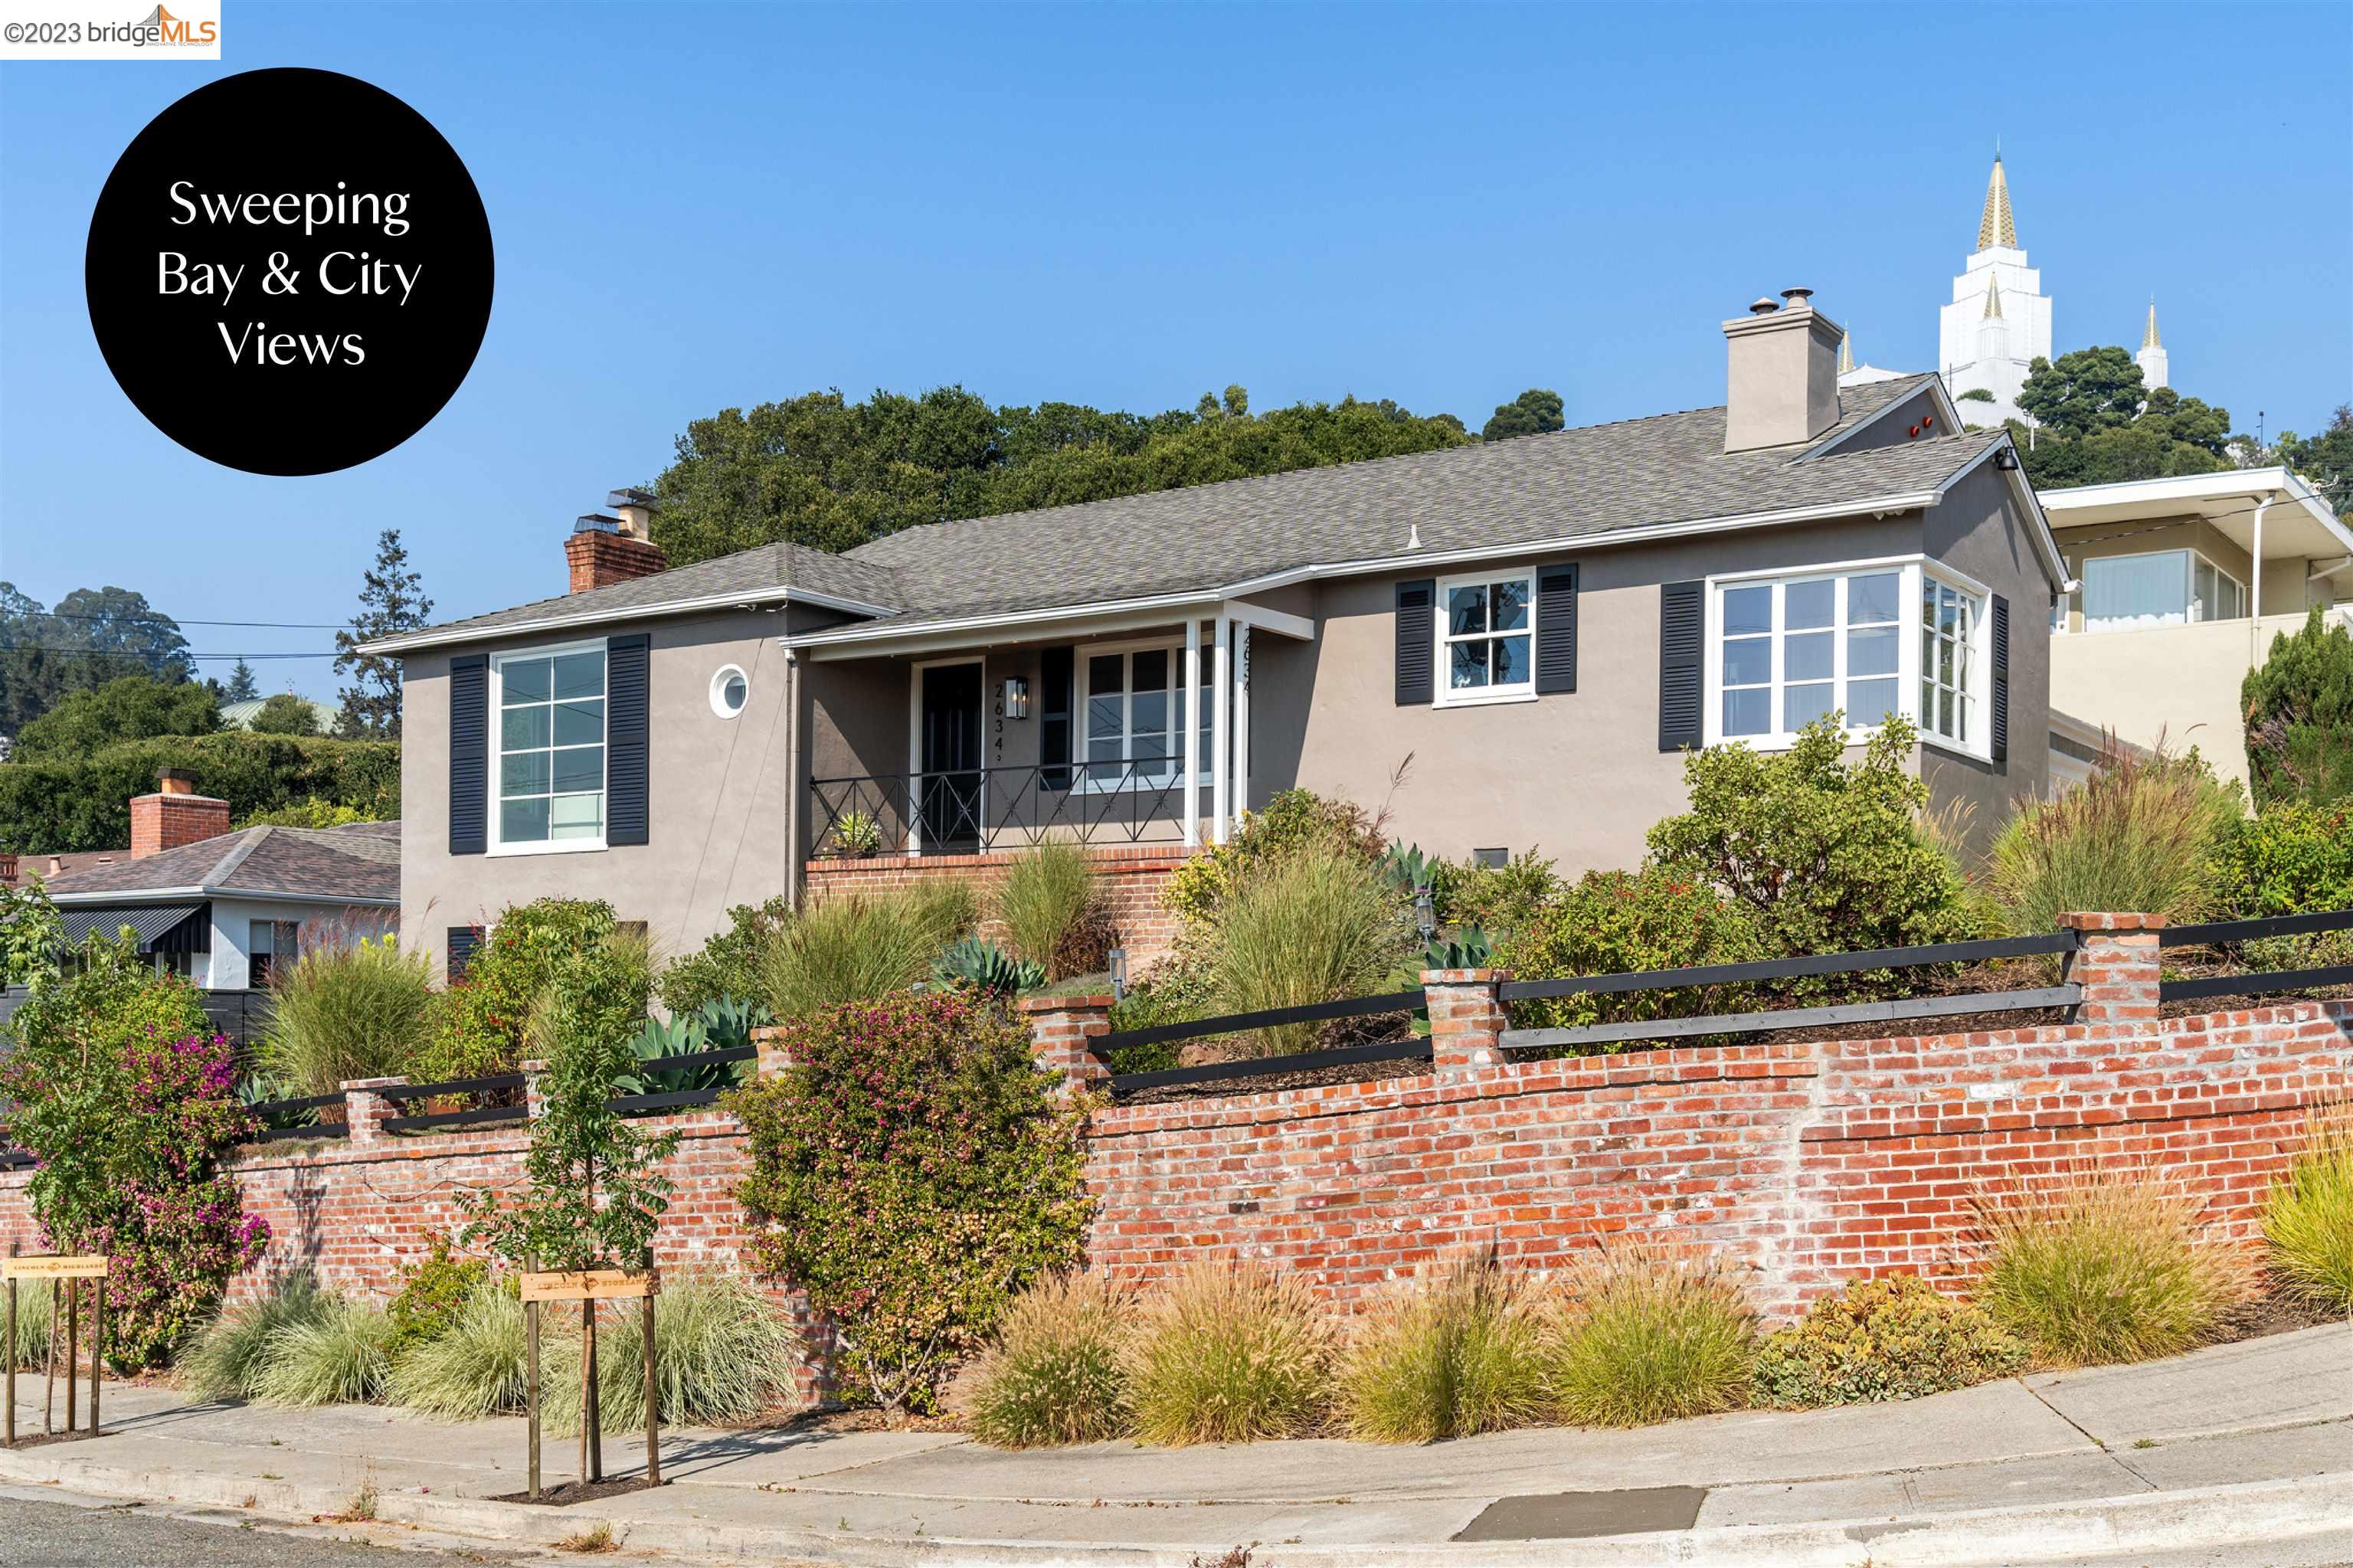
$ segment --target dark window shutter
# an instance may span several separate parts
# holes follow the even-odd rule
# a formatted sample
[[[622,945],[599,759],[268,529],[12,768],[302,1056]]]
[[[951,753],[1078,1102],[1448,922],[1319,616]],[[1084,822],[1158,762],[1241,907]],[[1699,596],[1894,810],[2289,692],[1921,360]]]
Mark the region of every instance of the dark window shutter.
[[[1991,599],[1992,688],[1990,727],[1990,760],[2006,768],[2009,749],[2010,645],[2010,618],[2009,602],[1998,594]]]
[[[607,842],[608,845],[642,845],[649,842],[649,635],[638,634],[607,639]]]
[[[1577,664],[1578,567],[1571,562],[1542,567],[1537,573],[1535,666],[1535,691],[1539,694],[1576,692]]]
[[[1434,700],[1433,668],[1435,633],[1433,614],[1435,579],[1418,579],[1400,582],[1396,587],[1395,675],[1397,705],[1427,705]]]
[[[1064,791],[1071,787],[1070,764],[1071,760],[1074,660],[1072,647],[1049,647],[1041,652],[1039,705],[1041,761],[1045,768],[1041,778],[1041,789]]]
[[[1703,704],[1704,644],[1704,582],[1686,581],[1661,585],[1660,691],[1660,750],[1668,752],[1704,745]]]
[[[479,854],[486,852],[488,798],[488,759],[487,654],[464,654],[451,659],[449,683],[449,809],[448,848],[451,854]]]
[[[446,974],[448,984],[456,984],[464,981],[472,957],[483,936],[482,928],[474,925],[448,927],[446,932],[447,947]]]

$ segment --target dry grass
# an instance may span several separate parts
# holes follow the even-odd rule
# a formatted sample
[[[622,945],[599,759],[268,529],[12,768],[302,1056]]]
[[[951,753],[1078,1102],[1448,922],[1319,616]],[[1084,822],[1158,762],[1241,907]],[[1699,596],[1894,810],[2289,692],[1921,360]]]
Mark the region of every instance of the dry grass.
[[[1337,1399],[1342,1421],[1350,1436],[1378,1442],[1428,1442],[1537,1424],[1546,1410],[1545,1322],[1537,1292],[1525,1276],[1502,1269],[1492,1253],[1482,1252],[1420,1270],[1413,1282],[1378,1296],[1355,1327],[1338,1377]]]
[[[526,1398],[526,1337],[524,1310],[518,1298],[500,1282],[487,1279],[471,1289],[446,1330],[406,1351],[395,1364],[387,1388],[393,1402],[443,1420],[472,1420],[522,1409]]]
[[[2306,1140],[2286,1174],[2272,1182],[2263,1224],[2271,1276],[2282,1291],[2302,1302],[2334,1314],[2353,1316],[2353,1100],[2338,1098],[2316,1107],[2306,1115]]]
[[[554,1550],[577,1554],[605,1554],[617,1550],[617,1543],[614,1537],[609,1523],[600,1521],[591,1527],[561,1539],[554,1543]]]
[[[933,961],[944,948],[972,932],[978,920],[978,902],[970,884],[959,879],[928,879],[901,893],[829,898],[781,923],[764,938],[754,965],[763,999],[780,1020],[795,1021],[838,1003],[868,1000],[906,990],[930,978]]]
[[[255,1396],[264,1403],[294,1407],[368,1403],[383,1393],[389,1374],[390,1321],[383,1310],[369,1303],[330,1298],[314,1318],[283,1326],[271,1332],[260,1350],[261,1364],[253,1383]]]
[[[1166,1446],[1211,1442],[1242,1442],[1302,1435],[1314,1427],[1322,1414],[1331,1357],[1330,1331],[1304,1279],[1258,1263],[1196,1263],[1185,1269],[1144,1305],[1129,1357],[1133,1434],[1145,1443]]]
[[[1091,1275],[1078,1274],[1043,1280],[1014,1301],[993,1345],[977,1364],[968,1425],[976,1438],[995,1447],[1019,1448],[1092,1442],[1115,1437],[1125,1431],[1128,1414],[1126,1352],[1135,1307],[1128,1292]]]
[[[2140,1361],[2179,1353],[2211,1339],[2229,1309],[2249,1293],[2250,1272],[2244,1256],[2232,1247],[2199,1245],[2204,1205],[2148,1171],[2133,1165],[2083,1165],[1977,1194],[1977,1222],[1983,1255],[1976,1298],[1995,1320],[2025,1340],[2045,1364],[2090,1365]]]
[[[1554,1406],[1560,1418],[1573,1425],[1627,1427],[1736,1408],[1746,1401],[1756,1342],[1755,1319],[1734,1277],[1721,1262],[1676,1246],[1649,1242],[1604,1246],[1581,1255],[1563,1274],[1564,1311],[1548,1354]]]

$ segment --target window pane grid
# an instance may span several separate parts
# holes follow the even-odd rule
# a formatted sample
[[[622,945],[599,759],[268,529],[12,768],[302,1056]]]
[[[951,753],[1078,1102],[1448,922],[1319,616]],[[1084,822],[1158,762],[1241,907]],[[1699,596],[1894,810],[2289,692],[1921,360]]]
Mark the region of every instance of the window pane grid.
[[[1834,711],[1843,711],[1848,728],[1868,728],[1899,707],[1897,672],[1901,572],[1883,571],[1740,585],[1725,589],[1719,600],[1720,732],[1726,739],[1788,735]]]
[[[601,840],[604,832],[606,770],[605,655],[600,649],[503,662],[500,665],[499,836],[502,844]]]
[[[1923,730],[1964,746],[1973,744],[1975,727],[1973,668],[1975,630],[1980,611],[1977,598],[1923,574],[1921,587],[1920,726]]]
[[[1100,789],[1116,788],[1124,779],[1158,786],[1174,782],[1182,771],[1184,740],[1181,652],[1174,647],[1092,655],[1087,662],[1085,781]],[[1195,711],[1199,716],[1199,754],[1206,763],[1212,752],[1211,679],[1207,658],[1202,659],[1204,681],[1195,694]]]
[[[1522,575],[1451,586],[1445,590],[1440,610],[1440,655],[1446,673],[1446,690],[1451,693],[1514,692],[1533,689],[1532,650],[1533,577]]]

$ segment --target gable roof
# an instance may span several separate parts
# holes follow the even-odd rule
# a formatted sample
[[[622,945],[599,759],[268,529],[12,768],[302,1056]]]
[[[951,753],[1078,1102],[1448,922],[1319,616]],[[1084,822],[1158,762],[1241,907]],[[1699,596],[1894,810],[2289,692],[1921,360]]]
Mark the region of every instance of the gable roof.
[[[1945,488],[2010,440],[2005,430],[1958,434],[1936,376],[1922,374],[1842,388],[1839,420],[1805,446],[1725,453],[1725,409],[1720,406],[1493,442],[910,527],[838,556],[772,545],[630,582],[439,626],[373,645],[379,652],[766,599],[857,599],[862,623],[802,634],[795,643],[847,641],[1004,615],[1231,591],[1282,577],[1588,543],[1678,527],[1747,525],[1933,504]],[[1932,390],[1952,432],[1847,452],[1839,444],[1924,389]],[[2046,567],[2058,568],[2044,529]]]
[[[374,822],[322,830],[262,825],[213,837],[135,860],[122,859],[62,874],[47,885],[50,896],[60,907],[127,896],[246,896],[271,899],[397,906],[399,895],[400,837],[398,822]]]

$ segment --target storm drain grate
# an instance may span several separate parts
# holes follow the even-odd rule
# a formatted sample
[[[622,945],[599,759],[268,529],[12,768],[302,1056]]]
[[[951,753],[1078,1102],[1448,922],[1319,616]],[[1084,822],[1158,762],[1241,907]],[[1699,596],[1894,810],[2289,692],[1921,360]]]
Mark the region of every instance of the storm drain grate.
[[[1499,1499],[1452,1538],[1459,1542],[1567,1539],[1686,1530],[1693,1528],[1708,1489],[1674,1486],[1612,1490],[1522,1495]]]

